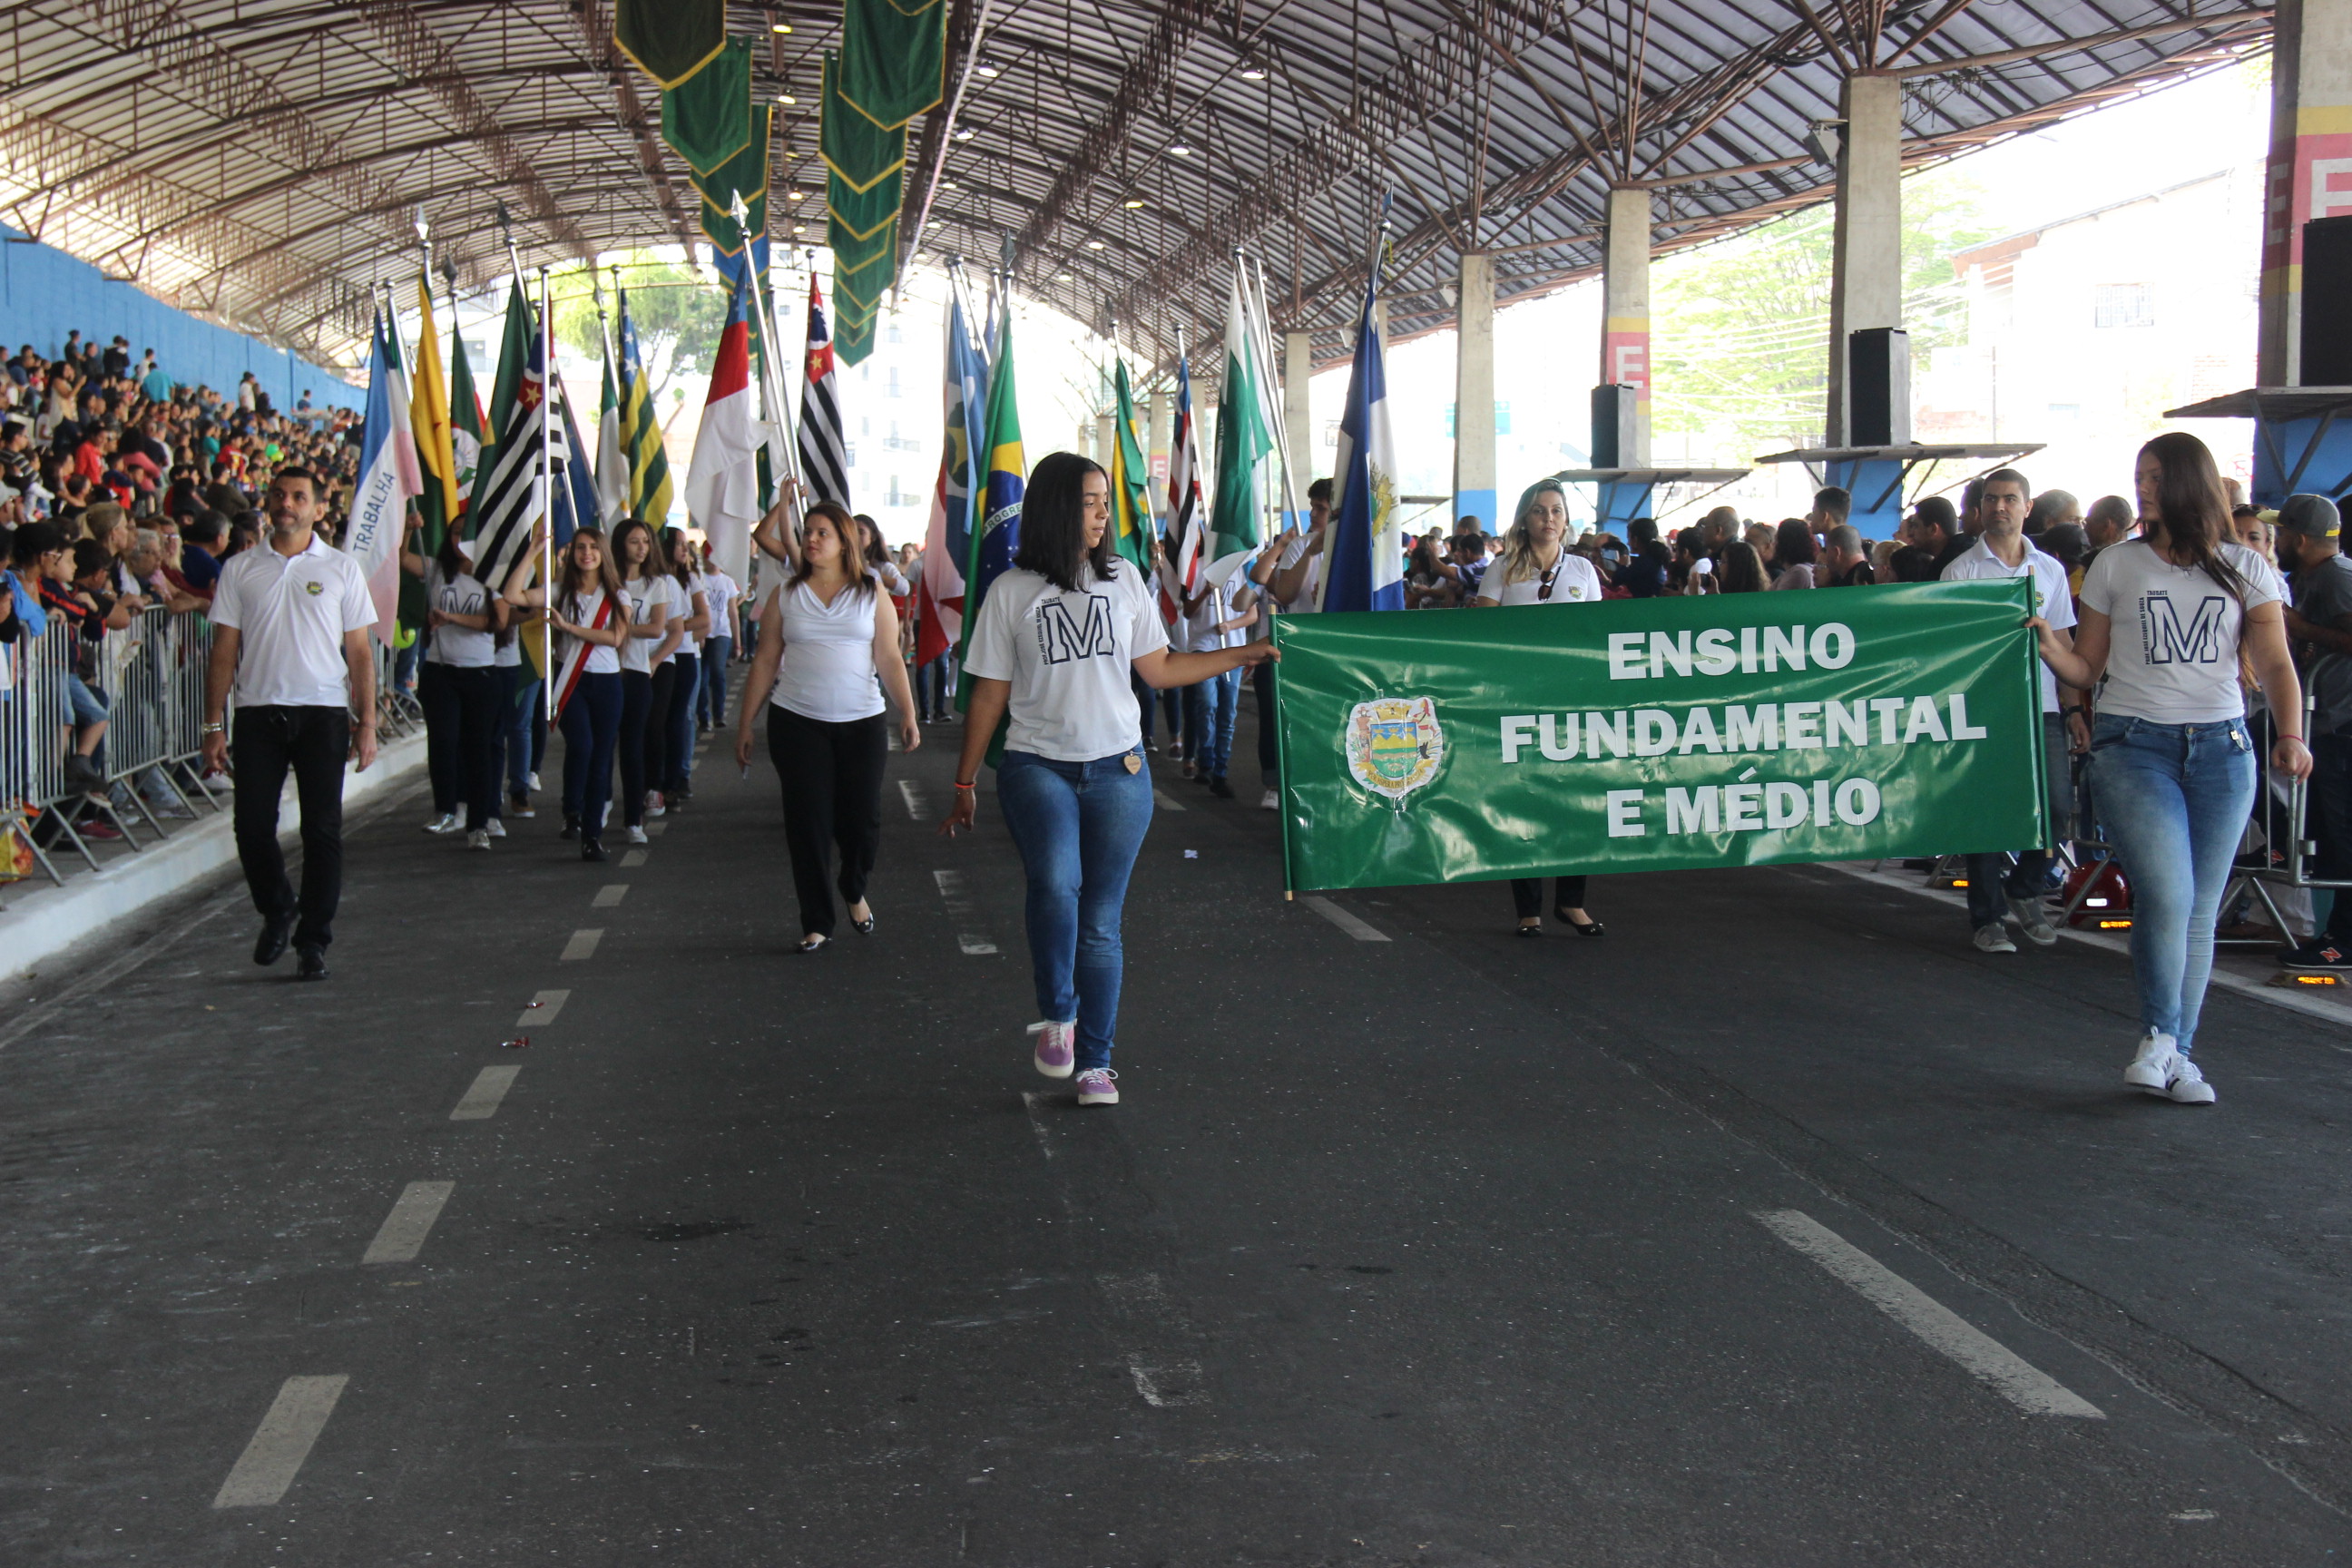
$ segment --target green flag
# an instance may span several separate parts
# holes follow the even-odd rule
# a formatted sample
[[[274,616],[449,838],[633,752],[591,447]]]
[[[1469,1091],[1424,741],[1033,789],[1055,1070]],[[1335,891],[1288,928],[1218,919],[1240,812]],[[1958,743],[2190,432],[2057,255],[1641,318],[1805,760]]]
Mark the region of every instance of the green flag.
[[[751,40],[733,37],[688,77],[663,89],[661,105],[664,141],[684,159],[696,176],[708,175],[743,153],[752,142],[756,121],[752,110]]]
[[[1250,342],[1251,326],[1237,271],[1230,296],[1223,386],[1218,411],[1216,439],[1216,483],[1212,513],[1211,559],[1214,560],[1261,542],[1259,467],[1273,446]]]
[[[1114,377],[1116,440],[1109,471],[1113,542],[1116,552],[1148,574],[1150,568],[1150,543],[1154,530],[1149,495],[1149,470],[1139,437],[1139,424],[1127,367],[1122,357],[1116,362]]]
[[[1538,603],[1469,616],[1359,612],[1276,617],[1286,886],[1313,889],[1942,855],[2047,843],[2040,667],[2023,621],[2033,601],[2030,583],[2007,580],[1882,586],[1862,591]]]
[[[462,519],[467,510],[485,442],[485,416],[465,345],[453,315],[450,364],[451,380],[450,410],[457,518]]]
[[[843,16],[843,46],[840,55],[841,98],[880,130],[897,130],[943,100],[947,10],[945,0],[845,0]]]
[[[687,79],[725,45],[725,0],[614,0],[614,40],[626,56],[664,87]]]
[[[852,192],[863,192],[905,167],[907,136],[903,126],[885,131],[838,96],[839,60],[834,51],[826,51],[821,67],[820,155],[829,170]]]

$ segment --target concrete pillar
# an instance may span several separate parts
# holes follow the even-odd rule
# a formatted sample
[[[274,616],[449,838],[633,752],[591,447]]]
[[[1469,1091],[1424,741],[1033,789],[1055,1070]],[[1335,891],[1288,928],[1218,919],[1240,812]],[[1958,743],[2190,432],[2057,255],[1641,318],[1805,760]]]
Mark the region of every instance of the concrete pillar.
[[[1097,415],[1096,422],[1094,459],[1108,471],[1111,468],[1118,451],[1117,416],[1115,411]]]
[[[1325,477],[1326,458],[1311,416],[1309,387],[1313,366],[1312,336],[1307,331],[1291,331],[1284,335],[1283,416],[1292,461],[1297,465],[1297,490],[1301,514],[1290,521],[1293,526],[1303,527],[1307,489],[1316,478]]]
[[[1477,253],[1461,256],[1459,271],[1457,375],[1454,426],[1454,519],[1475,515],[1485,531],[1496,531],[1496,441],[1495,408],[1494,264],[1490,254]]]
[[[2313,219],[2352,214],[2352,0],[2279,0],[2273,24],[2272,142],[2268,160],[2259,309],[2257,384],[2264,386],[2302,385],[2303,226]]]
[[[1165,507],[1164,489],[1169,471],[1173,433],[1174,393],[1171,386],[1152,393],[1148,420],[1150,434],[1149,465],[1155,486],[1154,507]]]
[[[1837,165],[1826,417],[1826,445],[1849,445],[1850,414],[1847,384],[1848,339],[1853,331],[1902,326],[1902,247],[1900,187],[1902,140],[1900,79],[1890,76],[1855,76],[1845,79],[1840,102],[1844,121]]]
[[[1634,387],[1635,405],[1632,429],[1620,429],[1618,467],[1637,468],[1650,467],[1651,329],[1649,277],[1652,245],[1652,194],[1646,187],[1622,187],[1610,191],[1605,223],[1601,384]]]

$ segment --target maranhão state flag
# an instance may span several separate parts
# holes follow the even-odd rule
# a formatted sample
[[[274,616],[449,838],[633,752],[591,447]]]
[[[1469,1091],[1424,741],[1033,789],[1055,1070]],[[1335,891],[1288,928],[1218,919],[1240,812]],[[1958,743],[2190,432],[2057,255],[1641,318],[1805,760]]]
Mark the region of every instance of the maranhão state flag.
[[[767,426],[754,416],[751,382],[746,268],[737,277],[712,369],[708,397],[685,485],[685,498],[691,519],[705,530],[714,563],[740,582],[749,574],[750,532],[761,515],[756,455],[767,434]]]

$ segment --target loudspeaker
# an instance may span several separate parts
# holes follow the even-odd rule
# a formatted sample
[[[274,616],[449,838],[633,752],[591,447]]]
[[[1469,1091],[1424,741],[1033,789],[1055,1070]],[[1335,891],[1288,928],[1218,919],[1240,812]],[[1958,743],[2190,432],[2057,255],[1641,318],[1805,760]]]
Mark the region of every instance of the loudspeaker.
[[[1912,440],[1910,364],[1907,333],[1898,327],[1859,330],[1849,334],[1847,377],[1848,426],[1846,445],[1855,447],[1907,446]]]
[[[2352,216],[2315,219],[2304,225],[2301,311],[2300,384],[2310,386],[2352,386]]]
[[[1634,428],[1638,396],[1635,387],[1622,384],[1603,384],[1592,389],[1591,402],[1591,463],[1594,468],[1611,468],[1623,467],[1621,435]]]

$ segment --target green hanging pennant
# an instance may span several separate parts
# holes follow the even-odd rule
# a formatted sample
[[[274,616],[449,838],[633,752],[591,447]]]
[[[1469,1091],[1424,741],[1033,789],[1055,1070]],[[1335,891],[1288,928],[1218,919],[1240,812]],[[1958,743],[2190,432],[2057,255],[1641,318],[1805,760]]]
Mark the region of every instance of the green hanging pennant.
[[[903,205],[903,178],[892,176],[862,192],[850,189],[836,176],[828,176],[827,208],[829,232],[854,241],[869,239],[898,216]]]
[[[864,192],[903,169],[906,156],[905,128],[885,131],[839,97],[839,62],[835,54],[827,50],[823,63],[820,107],[820,153],[829,171],[852,191]]]
[[[753,141],[751,40],[737,37],[726,39],[721,49],[687,78],[665,89],[662,95],[662,129],[665,141],[680,155],[698,176],[710,174],[741,153]]]
[[[870,265],[877,259],[897,255],[898,235],[895,216],[872,237],[861,240],[835,231],[830,235],[828,242],[838,269],[856,270]]]
[[[723,216],[730,205],[730,194],[740,194],[748,206],[764,200],[767,192],[771,160],[769,149],[774,111],[772,106],[763,106],[750,117],[756,133],[730,159],[707,173],[695,173],[693,182],[708,206],[716,207]]]
[[[839,89],[842,99],[876,126],[885,131],[903,129],[910,120],[940,103],[944,95],[947,5],[943,0],[911,6],[896,0],[845,0]]]
[[[725,46],[725,0],[614,0],[614,40],[623,52],[665,89],[690,78]]]
[[[844,270],[836,260],[835,289],[839,310],[848,310],[853,302],[868,316],[895,282],[895,256],[883,256],[863,268]]]
[[[833,338],[833,349],[835,359],[845,366],[854,366],[866,359],[872,352],[874,337],[874,321],[870,317],[858,322],[841,324]]]

